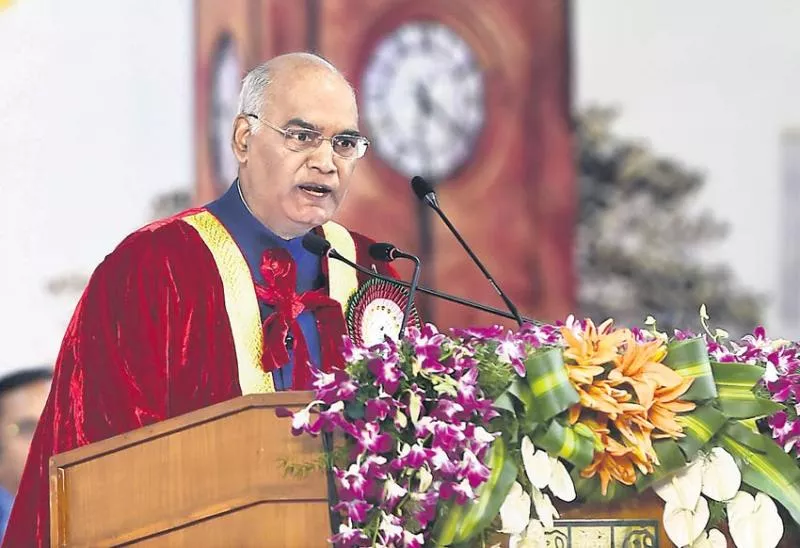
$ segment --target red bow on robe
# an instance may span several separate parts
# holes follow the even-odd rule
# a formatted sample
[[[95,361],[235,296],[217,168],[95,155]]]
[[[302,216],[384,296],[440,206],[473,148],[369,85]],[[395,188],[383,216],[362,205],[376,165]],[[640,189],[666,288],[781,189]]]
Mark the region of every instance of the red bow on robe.
[[[294,351],[294,363],[292,381],[292,390],[306,390],[311,388],[312,380],[310,358],[306,341],[297,319],[300,314],[307,310],[313,312],[319,334],[321,367],[324,372],[343,367],[344,362],[340,351],[342,338],[347,333],[340,303],[327,295],[324,288],[296,294],[296,265],[289,252],[281,248],[264,251],[260,268],[265,285],[256,284],[256,296],[274,310],[263,322],[264,345],[262,356],[262,365],[265,371],[269,372],[288,364],[290,360],[289,348]]]

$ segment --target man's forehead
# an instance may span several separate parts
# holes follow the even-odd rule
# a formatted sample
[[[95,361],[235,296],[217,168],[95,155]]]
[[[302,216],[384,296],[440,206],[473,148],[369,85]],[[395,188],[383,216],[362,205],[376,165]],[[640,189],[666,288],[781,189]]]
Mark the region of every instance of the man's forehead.
[[[357,129],[358,117],[357,107],[352,90],[342,77],[329,71],[316,70],[306,71],[294,77],[277,79],[269,88],[265,106],[265,113],[278,119],[273,121],[284,124],[293,119],[303,120],[319,129],[339,130],[346,129]]]

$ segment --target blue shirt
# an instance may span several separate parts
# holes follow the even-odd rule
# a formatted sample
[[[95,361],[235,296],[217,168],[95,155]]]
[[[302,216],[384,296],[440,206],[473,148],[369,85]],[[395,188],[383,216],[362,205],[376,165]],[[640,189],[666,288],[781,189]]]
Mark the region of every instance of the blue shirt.
[[[0,486],[0,540],[1,542],[5,533],[9,520],[14,501],[14,497],[4,488]]]
[[[323,283],[320,257],[306,250],[302,245],[302,237],[286,240],[278,236],[252,215],[243,201],[239,189],[239,182],[237,179],[225,194],[212,203],[208,204],[207,208],[226,228],[242,252],[256,283],[265,284],[260,269],[261,261],[264,251],[281,247],[289,252],[296,264],[297,275],[296,292],[300,293],[322,287]],[[307,344],[312,365],[317,369],[320,364],[320,340],[313,312],[303,311],[298,318],[298,322]],[[288,390],[292,388],[293,355],[290,351],[290,362],[272,373],[276,390]],[[260,301],[259,305],[262,321],[273,312],[273,308]]]

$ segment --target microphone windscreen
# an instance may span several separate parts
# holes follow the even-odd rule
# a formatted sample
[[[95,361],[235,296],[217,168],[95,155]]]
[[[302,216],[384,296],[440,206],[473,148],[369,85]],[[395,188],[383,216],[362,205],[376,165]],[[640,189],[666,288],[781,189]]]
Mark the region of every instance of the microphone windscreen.
[[[331,244],[324,238],[312,232],[309,232],[303,237],[302,244],[305,249],[313,254],[321,257],[327,255],[327,254],[331,248]]]
[[[424,200],[429,194],[434,193],[434,190],[430,183],[427,180],[420,176],[415,176],[412,178],[411,185],[413,190],[416,195],[420,200]]]
[[[378,261],[386,262],[390,262],[394,260],[393,252],[397,249],[394,245],[387,243],[374,243],[369,246],[368,251],[371,258]]]

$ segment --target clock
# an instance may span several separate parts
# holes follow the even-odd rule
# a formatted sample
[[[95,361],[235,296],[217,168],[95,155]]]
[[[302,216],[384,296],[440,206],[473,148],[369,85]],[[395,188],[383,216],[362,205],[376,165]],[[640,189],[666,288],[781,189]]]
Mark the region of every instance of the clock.
[[[484,74],[470,45],[450,27],[440,22],[420,20],[405,23],[382,37],[368,59],[362,75],[361,87],[363,116],[376,154],[394,170],[407,177],[421,174],[436,181],[451,177],[470,160],[485,121]]]
[[[214,182],[218,189],[226,189],[233,181],[237,175],[238,163],[231,149],[231,140],[233,121],[237,113],[241,81],[242,67],[235,41],[228,32],[220,34],[216,44],[211,69],[210,97],[208,118],[211,156],[213,168]]]

